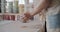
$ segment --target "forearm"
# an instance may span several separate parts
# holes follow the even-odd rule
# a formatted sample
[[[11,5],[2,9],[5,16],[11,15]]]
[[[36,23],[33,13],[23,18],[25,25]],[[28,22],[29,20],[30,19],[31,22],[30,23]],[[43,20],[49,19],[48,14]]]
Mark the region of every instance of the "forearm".
[[[35,10],[34,8],[34,12],[32,13],[32,17],[33,16],[39,13],[48,6],[48,2],[44,0]]]

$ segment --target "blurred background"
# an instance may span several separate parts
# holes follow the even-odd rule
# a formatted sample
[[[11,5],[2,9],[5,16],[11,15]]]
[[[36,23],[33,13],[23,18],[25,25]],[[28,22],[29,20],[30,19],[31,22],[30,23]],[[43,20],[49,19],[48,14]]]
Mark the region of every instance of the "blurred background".
[[[27,11],[32,13],[34,11],[34,7],[37,7],[39,5],[39,1],[41,0],[36,1],[38,0],[0,0],[0,20],[17,20],[18,15],[20,15],[26,12]]]
[[[34,18],[34,20],[27,21],[27,23],[23,23],[23,21],[19,20],[23,17],[21,16],[25,16],[23,14],[28,11],[29,12],[31,13],[35,11],[34,10],[37,6],[38,8],[39,3],[40,5],[41,0],[0,0],[0,32],[38,32],[39,30],[41,31],[45,29],[42,29],[44,24],[45,22],[44,21],[40,21],[40,18],[42,19],[41,20],[45,18],[42,18],[44,13],[43,12],[41,17],[39,15],[39,14],[35,16],[34,16],[33,20]],[[40,15],[41,15],[41,14],[40,13]],[[41,29],[40,29],[40,28],[41,28]]]

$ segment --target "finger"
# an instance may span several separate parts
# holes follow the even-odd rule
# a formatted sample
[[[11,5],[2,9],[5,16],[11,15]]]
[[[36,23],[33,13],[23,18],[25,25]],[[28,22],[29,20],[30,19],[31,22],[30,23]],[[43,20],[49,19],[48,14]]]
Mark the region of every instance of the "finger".
[[[29,20],[26,16],[23,20],[24,21],[28,21]]]

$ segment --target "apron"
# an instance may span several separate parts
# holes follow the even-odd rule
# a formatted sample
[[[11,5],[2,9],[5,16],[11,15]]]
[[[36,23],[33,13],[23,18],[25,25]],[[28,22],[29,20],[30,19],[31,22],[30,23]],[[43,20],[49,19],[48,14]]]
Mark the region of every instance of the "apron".
[[[47,32],[60,32],[60,0],[53,0],[51,5],[53,5],[47,9],[48,13],[47,11],[46,16],[47,28]]]

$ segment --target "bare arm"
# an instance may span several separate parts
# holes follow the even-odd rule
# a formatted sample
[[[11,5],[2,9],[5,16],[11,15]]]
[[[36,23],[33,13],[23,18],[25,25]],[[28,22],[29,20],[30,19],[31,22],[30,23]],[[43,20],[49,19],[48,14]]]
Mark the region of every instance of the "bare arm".
[[[49,3],[48,0],[43,0],[41,4],[39,4],[39,5],[35,10],[34,8],[34,12],[32,13],[32,17],[33,16],[39,13],[48,6]]]
[[[40,4],[39,5],[35,10],[34,8],[34,12],[32,14],[28,13],[25,13],[25,17],[22,19],[25,21],[29,20],[29,19],[39,13],[44,9],[46,9],[49,4],[49,1],[47,0],[42,0],[42,3]]]

